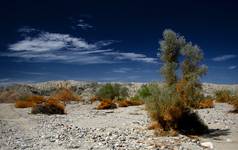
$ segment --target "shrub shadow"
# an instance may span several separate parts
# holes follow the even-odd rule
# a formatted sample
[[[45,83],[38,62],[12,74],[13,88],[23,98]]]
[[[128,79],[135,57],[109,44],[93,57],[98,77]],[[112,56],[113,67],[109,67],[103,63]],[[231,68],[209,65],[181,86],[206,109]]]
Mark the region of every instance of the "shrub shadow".
[[[229,129],[209,129],[209,133],[202,136],[205,138],[212,138],[214,140],[223,140],[219,137],[222,136],[226,136],[230,134],[231,133]]]

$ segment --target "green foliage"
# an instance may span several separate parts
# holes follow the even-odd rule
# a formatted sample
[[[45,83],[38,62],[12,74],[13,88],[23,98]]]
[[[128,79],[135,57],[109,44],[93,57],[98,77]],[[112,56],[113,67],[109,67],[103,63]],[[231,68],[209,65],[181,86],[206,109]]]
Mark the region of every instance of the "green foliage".
[[[108,83],[104,85],[96,92],[96,96],[101,98],[104,99],[112,99],[110,100],[119,99],[123,99],[127,97],[128,97],[129,93],[128,95],[128,88],[124,87],[123,87],[119,84],[112,84]]]
[[[169,87],[165,87],[159,88],[161,87],[154,85],[156,84],[151,84],[151,86],[149,86],[150,96],[146,97],[145,100],[146,108],[152,118],[152,120],[157,120],[158,115],[160,116],[164,116],[169,109],[169,108],[174,107],[179,104],[179,98],[177,94],[173,88]]]
[[[182,79],[180,80],[184,81],[183,90],[188,94],[187,97],[191,104],[194,101],[199,101],[199,98],[202,97],[202,88],[200,80],[200,77],[206,74],[207,70],[207,67],[204,65],[200,65],[200,61],[201,62],[203,58],[203,54],[199,47],[197,45],[193,46],[192,43],[187,43],[181,50],[181,54],[185,57],[183,62],[182,63],[181,67],[182,71]]]
[[[138,95],[138,97],[145,98],[151,95],[151,93],[148,85],[144,85],[138,90],[136,95]]]
[[[180,88],[177,88],[179,95],[180,93],[180,98],[184,99],[183,101],[187,103],[187,105],[193,107],[198,104],[203,96],[202,91],[202,86],[200,80],[201,77],[206,74],[207,70],[206,66],[200,64],[203,59],[203,53],[197,45],[194,45],[190,42],[186,44],[184,37],[180,36],[171,30],[165,30],[163,34],[163,39],[160,43],[160,58],[162,62],[165,62],[161,68],[161,74],[164,76],[166,84],[169,86],[174,86],[179,84]],[[179,80],[176,73],[178,66],[181,66],[182,78]],[[179,65],[178,57],[181,55],[184,56],[184,61]],[[182,87],[181,85],[182,82]]]
[[[215,97],[217,102],[230,102],[232,99],[232,92],[228,90],[226,90],[222,89],[224,90],[219,90],[215,91]]]
[[[232,112],[237,113],[238,113],[238,91],[223,90],[219,90],[215,92],[215,97],[217,102],[229,103],[229,104],[233,105],[234,109]]]
[[[171,30],[165,30],[163,33],[163,39],[160,43],[159,55],[161,60],[164,64],[161,68],[161,73],[165,80],[166,85],[160,88],[157,84],[151,84],[143,87],[139,90],[137,95],[144,98],[147,110],[150,115],[152,120],[157,122],[159,128],[163,130],[163,131],[178,130],[183,133],[186,129],[186,134],[198,134],[206,132],[208,129],[206,125],[202,122],[198,115],[191,110],[189,106],[193,106],[195,101],[199,100],[203,97],[201,84],[199,80],[201,76],[206,73],[206,67],[201,66],[200,62],[204,56],[198,46],[194,46],[190,43],[186,44],[184,37],[180,36]],[[179,66],[182,66],[182,80],[178,80],[176,72]],[[179,65],[178,57],[180,56],[181,53],[185,58],[182,64],[183,65]]]
[[[161,69],[161,74],[164,76],[166,84],[167,84],[170,86],[176,83],[177,79],[176,75],[176,71],[178,67],[178,61],[179,51],[182,45],[183,46],[185,43],[185,39],[182,37],[176,34],[174,31],[166,29],[163,33],[163,40],[160,41],[160,46],[159,53],[161,61],[165,63]]]
[[[152,93],[157,92],[157,91],[159,88],[159,84],[157,83],[148,83],[150,84],[142,85],[135,95],[135,96],[130,99],[141,100],[145,101],[147,98],[148,97],[152,95]]]
[[[158,123],[156,132],[159,132],[159,134],[165,134],[163,133],[170,134],[175,132],[179,132],[185,134],[190,134],[197,135],[201,134],[206,133],[208,132],[208,128],[196,113],[194,112],[189,108],[184,105],[180,99],[180,95],[176,92],[176,88],[172,87],[164,86],[160,88],[155,86],[151,89],[151,95],[147,97],[145,101],[146,106],[146,110],[147,110],[153,122],[154,121]]]

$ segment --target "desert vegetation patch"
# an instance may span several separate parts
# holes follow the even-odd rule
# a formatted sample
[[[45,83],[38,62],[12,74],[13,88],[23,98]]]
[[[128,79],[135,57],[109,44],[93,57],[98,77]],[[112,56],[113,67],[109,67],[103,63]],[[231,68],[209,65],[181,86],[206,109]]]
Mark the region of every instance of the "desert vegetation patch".
[[[215,98],[217,102],[226,103],[233,105],[234,109],[230,112],[237,113],[238,113],[238,93],[237,91],[223,90],[217,90],[215,93]]]

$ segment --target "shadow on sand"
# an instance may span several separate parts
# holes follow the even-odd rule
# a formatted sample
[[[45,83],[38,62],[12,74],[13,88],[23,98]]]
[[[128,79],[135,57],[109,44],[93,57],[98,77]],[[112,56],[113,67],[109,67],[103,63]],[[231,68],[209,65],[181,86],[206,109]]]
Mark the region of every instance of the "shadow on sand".
[[[210,129],[208,134],[203,135],[204,138],[212,138],[214,140],[223,140],[219,137],[222,136],[226,136],[230,134],[231,133],[229,129]]]

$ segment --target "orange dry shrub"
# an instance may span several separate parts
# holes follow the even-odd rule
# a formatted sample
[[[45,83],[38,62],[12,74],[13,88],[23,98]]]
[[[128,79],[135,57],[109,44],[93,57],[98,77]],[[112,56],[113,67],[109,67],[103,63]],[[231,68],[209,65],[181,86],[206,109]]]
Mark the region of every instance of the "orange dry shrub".
[[[200,102],[204,97],[200,90],[201,90],[200,84],[193,84],[189,83],[189,81],[184,80],[180,80],[176,85],[176,91],[179,95],[180,101],[183,105],[193,108],[200,108]]]
[[[26,108],[31,107],[37,104],[39,104],[45,101],[45,98],[42,96],[28,96],[23,98],[22,98],[18,100],[16,100],[15,107],[18,108]]]
[[[95,108],[99,110],[102,109],[113,109],[117,108],[116,104],[111,100],[105,99],[107,100],[102,100],[98,106]]]
[[[33,105],[32,101],[26,101],[20,100],[16,100],[15,107],[18,108],[26,108],[34,106]]]
[[[75,101],[79,101],[80,99],[80,97],[72,92],[71,90],[64,88],[58,91],[53,95],[51,97],[52,99],[56,99],[60,101],[66,102]]]
[[[163,116],[159,115],[156,117],[158,117],[157,120],[158,125],[155,126],[155,132],[156,134],[165,135],[176,135],[178,132],[183,134],[196,135],[200,135],[206,133],[208,133],[208,128],[195,112],[191,111],[190,109],[175,107],[171,107]]]
[[[187,105],[189,103],[188,100],[189,102],[187,95],[186,90],[185,92],[184,87],[187,83],[188,82],[184,80],[180,80],[176,85],[176,92],[179,94],[180,98],[180,99],[182,103]]]
[[[160,110],[158,111],[154,110],[150,110],[150,116],[154,122],[152,122],[151,127],[150,125],[149,129],[154,129],[156,135],[176,135],[176,133],[188,134],[193,135],[198,135],[203,134],[208,132],[208,128],[199,117],[198,115],[189,108],[188,108],[182,104],[177,104],[175,105],[162,106],[156,107]]]
[[[143,101],[135,100],[120,100],[118,101],[117,102],[118,106],[121,107],[135,106],[141,105],[144,104]]]
[[[37,113],[45,114],[49,114],[47,115],[54,114],[65,114],[65,105],[61,102],[58,100],[50,98],[51,99],[49,99],[45,102],[40,104],[34,105],[32,108],[32,114],[39,114]]]
[[[209,108],[213,108],[214,106],[214,100],[212,99],[203,99],[205,100],[201,100],[199,103],[199,108],[202,109]]]
[[[129,103],[129,101],[127,100],[119,100],[115,103],[117,103],[119,107],[126,107],[130,106]]]
[[[182,107],[176,106],[178,107],[172,106],[164,110],[162,114],[158,112],[154,111],[152,112],[151,110],[150,115],[151,117],[154,121],[149,125],[148,129],[151,130],[153,129],[156,132],[153,132],[157,135],[172,135],[170,136],[176,135],[179,130],[178,127],[178,123],[182,116],[183,112],[183,111]]]
[[[130,106],[134,106],[143,105],[144,103],[144,101],[140,100],[129,100],[129,104]]]
[[[153,121],[149,124],[148,129],[151,130],[161,129],[161,128],[160,124],[156,121]]]

